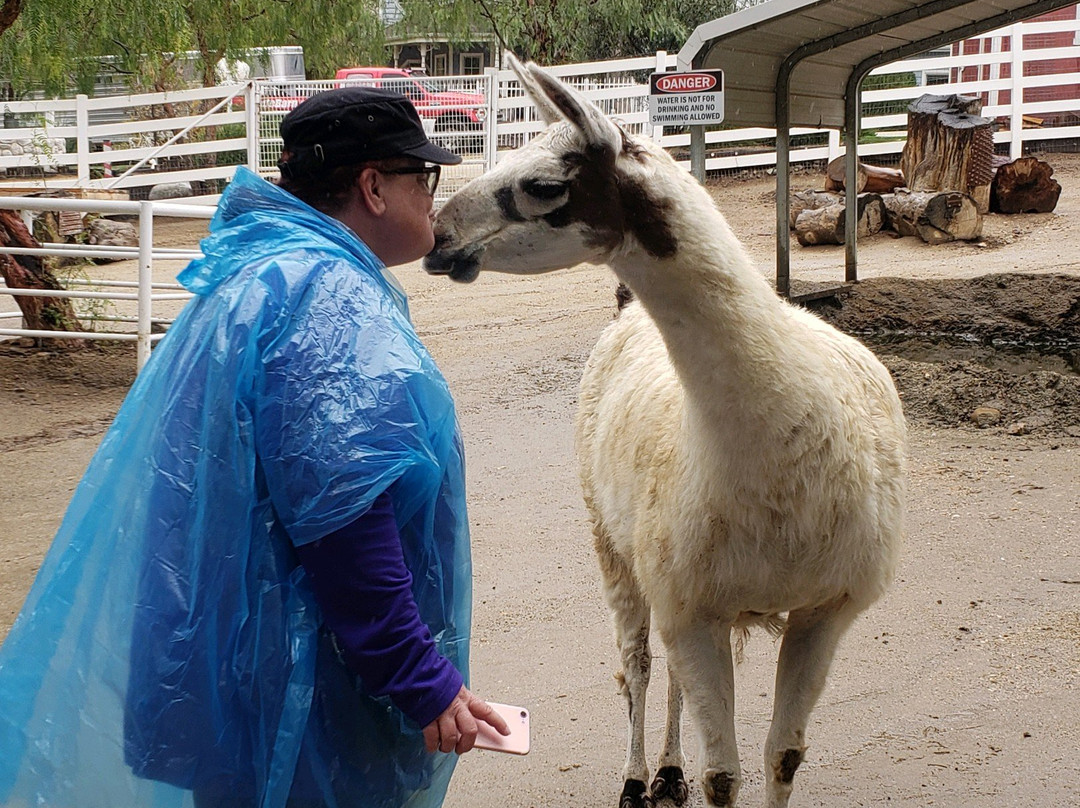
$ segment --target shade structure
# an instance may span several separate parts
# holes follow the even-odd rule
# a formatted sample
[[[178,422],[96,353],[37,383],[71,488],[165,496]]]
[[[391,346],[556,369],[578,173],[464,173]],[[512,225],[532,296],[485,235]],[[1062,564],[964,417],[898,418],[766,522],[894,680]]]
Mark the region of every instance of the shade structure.
[[[789,293],[788,174],[788,146],[791,127],[842,128],[846,134],[849,188],[855,181],[860,82],[873,68],[1074,4],[1076,0],[790,0],[771,0],[701,25],[690,36],[678,55],[679,69],[722,69],[725,74],[725,121],[738,126],[763,126],[777,129],[777,288],[783,295]],[[847,212],[847,280],[856,280],[855,207],[853,198]]]

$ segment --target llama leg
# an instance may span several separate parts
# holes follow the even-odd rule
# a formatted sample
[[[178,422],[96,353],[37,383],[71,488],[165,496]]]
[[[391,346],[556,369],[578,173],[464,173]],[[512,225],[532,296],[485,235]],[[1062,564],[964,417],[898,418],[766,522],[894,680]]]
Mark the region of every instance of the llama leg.
[[[669,799],[675,806],[681,806],[689,796],[684,774],[685,763],[681,747],[681,718],[683,702],[682,690],[669,665],[668,671],[667,719],[664,743],[659,760],[659,768],[650,788],[654,801]]]
[[[699,621],[669,630],[662,630],[664,641],[668,649],[670,666],[685,695],[687,708],[698,729],[702,751],[702,785],[708,805],[718,808],[730,808],[735,805],[741,777],[734,725],[734,680],[730,628],[726,622],[720,629],[711,621]]]
[[[789,615],[778,661],[772,722],[765,747],[765,767],[769,808],[786,808],[791,793],[794,774],[801,762],[806,748],[805,732],[810,714],[824,687],[828,671],[840,638],[858,614],[846,597],[819,607],[793,611]]]
[[[619,678],[623,693],[627,701],[629,722],[628,754],[624,770],[624,787],[619,801],[620,808],[647,808],[653,803],[646,789],[649,773],[644,743],[646,694],[651,674],[651,654],[649,646],[650,608],[626,565],[619,559],[610,554],[605,558],[601,553],[601,564],[605,585],[605,594],[614,618],[616,638],[619,647],[622,670]]]

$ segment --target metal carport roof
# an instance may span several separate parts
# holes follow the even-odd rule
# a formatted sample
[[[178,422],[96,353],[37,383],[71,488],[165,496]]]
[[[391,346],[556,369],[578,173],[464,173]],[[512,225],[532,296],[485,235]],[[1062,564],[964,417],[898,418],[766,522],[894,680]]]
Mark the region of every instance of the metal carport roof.
[[[790,241],[787,222],[789,188],[788,163],[789,131],[794,126],[842,128],[846,134],[849,186],[854,185],[856,166],[854,145],[859,127],[859,85],[873,68],[1073,4],[1076,0],[828,0],[771,0],[702,25],[693,32],[677,56],[679,69],[722,69],[725,74],[725,121],[740,126],[764,126],[777,128],[777,288],[783,295],[789,292]],[[853,196],[847,212],[847,280],[856,280],[855,209]],[[703,130],[698,126],[694,137],[699,148],[703,148]]]

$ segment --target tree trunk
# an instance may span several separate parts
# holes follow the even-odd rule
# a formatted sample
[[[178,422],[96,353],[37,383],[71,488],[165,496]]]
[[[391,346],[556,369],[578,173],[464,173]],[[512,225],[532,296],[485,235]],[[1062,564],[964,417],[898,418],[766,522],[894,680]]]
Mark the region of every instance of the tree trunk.
[[[797,219],[804,210],[812,210],[843,203],[844,197],[842,193],[835,193],[824,191],[807,190],[794,193],[790,199],[789,226],[794,231]]]
[[[988,211],[994,158],[993,136],[994,121],[980,117],[981,101],[974,97],[952,95],[948,96],[923,95],[908,107],[908,138],[901,157],[901,171],[912,191],[958,191],[972,197],[980,214]]]
[[[902,172],[898,169],[865,164],[860,161],[858,165],[858,192],[887,193],[906,184]],[[831,161],[826,168],[825,191],[843,192],[845,188],[846,167],[845,157],[841,156]]]
[[[882,196],[892,227],[901,235],[917,235],[927,243],[934,244],[955,240],[973,240],[982,236],[982,216],[972,198],[955,190],[937,193],[915,192],[905,189],[899,189],[893,194]]]
[[[22,313],[27,330],[78,331],[85,330],[75,314],[70,298],[15,295],[15,300]],[[0,272],[9,288],[63,290],[62,286],[38,256],[0,254]],[[17,211],[0,209],[0,242],[10,247],[41,248],[39,244],[28,231]],[[84,340],[62,340],[67,347],[78,347],[84,345]]]
[[[15,23],[22,10],[23,0],[4,0],[0,6],[0,34],[2,34]]]
[[[1052,179],[1053,169],[1049,164],[1034,157],[1021,157],[1016,160],[999,167],[992,183],[991,210],[1007,214],[1029,212],[1050,212],[1054,210],[1061,192],[1061,186],[1056,180]]]
[[[796,219],[795,228],[797,239],[802,246],[811,246],[821,244],[843,244],[845,239],[845,206],[842,200],[841,203],[815,209],[804,209]],[[861,237],[879,232],[885,223],[887,215],[882,196],[877,194],[860,194],[857,203],[858,222],[857,235]]]

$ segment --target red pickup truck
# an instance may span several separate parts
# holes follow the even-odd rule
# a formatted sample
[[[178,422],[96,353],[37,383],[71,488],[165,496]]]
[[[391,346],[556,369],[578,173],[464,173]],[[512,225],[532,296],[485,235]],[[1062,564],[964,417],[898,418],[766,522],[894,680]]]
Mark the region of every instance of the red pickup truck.
[[[478,136],[468,134],[482,129],[487,115],[486,100],[482,94],[452,91],[441,91],[426,77],[405,69],[378,67],[353,67],[339,69],[334,76],[338,86],[345,86],[351,83],[361,83],[393,90],[400,92],[410,99],[424,122],[438,135],[446,135],[446,141],[441,144],[453,150],[474,149],[480,145]]]

